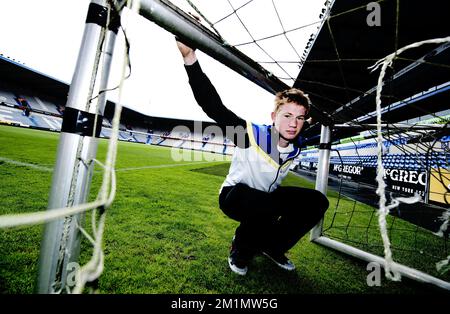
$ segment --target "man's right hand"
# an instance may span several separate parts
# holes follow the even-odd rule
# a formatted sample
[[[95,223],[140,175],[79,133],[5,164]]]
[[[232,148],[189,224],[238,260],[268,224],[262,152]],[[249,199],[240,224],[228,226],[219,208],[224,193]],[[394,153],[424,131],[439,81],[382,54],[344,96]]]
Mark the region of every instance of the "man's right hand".
[[[188,46],[179,41],[177,41],[177,45],[180,52],[186,65],[191,65],[197,61],[197,58],[194,50]]]

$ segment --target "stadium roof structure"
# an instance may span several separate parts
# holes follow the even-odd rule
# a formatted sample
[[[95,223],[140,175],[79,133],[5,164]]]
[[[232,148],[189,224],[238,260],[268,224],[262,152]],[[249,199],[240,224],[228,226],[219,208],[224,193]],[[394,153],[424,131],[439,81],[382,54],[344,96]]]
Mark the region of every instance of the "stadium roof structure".
[[[0,71],[1,83],[16,86],[22,86],[26,89],[30,89],[34,91],[43,93],[43,94],[61,99],[66,99],[69,89],[69,85],[66,83],[54,78],[7,58],[0,56]]]
[[[372,10],[367,9],[368,3],[375,3],[367,0],[336,0],[331,9],[330,17],[321,29],[313,44],[293,86],[303,89],[309,94],[313,104],[331,116],[335,124],[349,122],[376,110],[375,99],[377,82],[380,69],[371,72],[368,68],[384,57],[407,45],[425,40],[449,36],[447,24],[450,3],[446,1],[432,0],[425,2],[398,0],[378,1],[380,17],[379,25],[369,26],[367,19]],[[450,92],[448,87],[450,75],[450,43],[438,45],[425,45],[405,52],[399,56],[386,74],[382,97],[382,107],[403,102],[403,106],[398,106],[386,111],[382,118],[390,123],[396,122],[448,109]],[[317,123],[304,134],[308,137],[317,139],[321,127]],[[344,130],[335,130],[333,139],[354,135],[356,131]],[[365,119],[364,123],[375,123],[375,118]],[[412,101],[404,101],[414,95],[418,96]],[[429,91],[422,96],[417,94],[423,91]]]

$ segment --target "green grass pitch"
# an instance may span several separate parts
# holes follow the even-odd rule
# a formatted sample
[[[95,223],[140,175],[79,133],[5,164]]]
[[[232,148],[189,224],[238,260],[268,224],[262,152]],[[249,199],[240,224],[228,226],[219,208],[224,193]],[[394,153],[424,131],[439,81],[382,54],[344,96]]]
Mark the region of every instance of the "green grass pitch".
[[[366,278],[369,273],[366,269],[366,263],[310,242],[307,235],[288,253],[297,266],[296,272],[287,272],[280,269],[263,256],[256,256],[250,266],[247,276],[241,277],[231,272],[227,264],[230,242],[237,223],[224,215],[218,207],[218,191],[228,170],[229,162],[216,155],[218,161],[185,161],[185,166],[172,160],[170,148],[120,142],[116,167],[117,171],[117,193],[114,203],[107,213],[104,243],[105,269],[99,280],[99,292],[106,294],[154,294],[173,293],[177,294],[206,293],[264,294],[268,293],[323,294],[347,293],[354,294],[376,294],[381,293],[410,294],[430,291],[430,288],[404,278],[401,282],[392,282],[381,276],[381,286],[367,286]],[[59,134],[4,126],[0,126],[0,215],[6,214],[32,212],[46,210]],[[0,229],[0,294],[26,294],[33,293],[37,270],[39,252],[43,226],[35,226]],[[313,183],[290,174],[283,184],[313,187]],[[96,168],[93,178],[91,190],[92,198],[96,196],[102,177],[100,168]],[[81,262],[86,263],[93,249],[85,240],[82,244]],[[326,222],[332,213],[337,200],[337,193],[329,190],[330,208],[327,214]],[[99,145],[98,160],[104,160],[108,141],[101,139]],[[189,153],[201,158],[200,152]],[[300,200],[299,206],[310,206]],[[89,223],[85,227],[89,232]]]

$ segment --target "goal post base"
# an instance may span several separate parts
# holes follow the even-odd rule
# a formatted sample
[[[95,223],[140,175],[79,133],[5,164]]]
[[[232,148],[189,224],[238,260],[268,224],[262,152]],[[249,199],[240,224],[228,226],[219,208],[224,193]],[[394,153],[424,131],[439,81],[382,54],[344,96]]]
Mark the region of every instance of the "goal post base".
[[[331,248],[338,251],[349,255],[356,258],[369,262],[375,262],[380,264],[383,268],[385,264],[385,259],[381,257],[364,251],[360,249],[354,247],[329,238],[324,236],[322,236],[310,241],[319,244],[326,247]],[[393,267],[403,276],[414,280],[422,283],[431,284],[443,289],[450,291],[450,283],[415,269],[406,266],[398,263],[393,263]]]

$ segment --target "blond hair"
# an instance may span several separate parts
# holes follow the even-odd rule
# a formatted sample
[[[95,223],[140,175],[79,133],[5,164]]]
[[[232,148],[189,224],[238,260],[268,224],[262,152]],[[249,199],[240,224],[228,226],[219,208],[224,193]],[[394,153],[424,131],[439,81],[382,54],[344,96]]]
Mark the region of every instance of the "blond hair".
[[[295,88],[291,88],[277,93],[275,97],[275,103],[274,112],[277,113],[282,105],[283,105],[287,103],[292,102],[304,107],[306,111],[305,115],[307,115],[310,109],[310,100],[307,94],[304,93],[304,92],[299,89]]]

